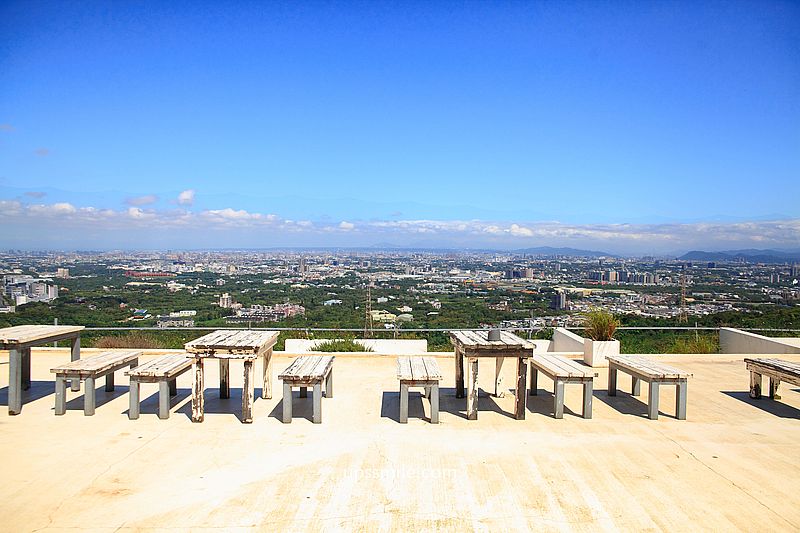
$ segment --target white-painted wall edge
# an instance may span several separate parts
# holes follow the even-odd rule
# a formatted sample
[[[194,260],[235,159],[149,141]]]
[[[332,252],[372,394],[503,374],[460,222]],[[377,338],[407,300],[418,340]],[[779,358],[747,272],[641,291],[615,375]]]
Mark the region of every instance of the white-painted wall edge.
[[[427,354],[427,340],[423,339],[355,339],[355,341],[364,345],[372,349],[374,354],[381,355],[410,355]],[[311,340],[303,339],[286,339],[285,344],[285,351],[288,353],[295,353],[299,354],[313,352],[317,344],[324,341],[324,339]]]
[[[720,328],[720,353],[725,354],[795,354],[800,353],[800,347],[794,345],[790,343],[782,341],[780,338],[768,337],[732,328]]]
[[[563,352],[584,352],[584,338],[564,328],[559,327],[554,330],[552,339],[552,343],[549,348],[550,351]]]

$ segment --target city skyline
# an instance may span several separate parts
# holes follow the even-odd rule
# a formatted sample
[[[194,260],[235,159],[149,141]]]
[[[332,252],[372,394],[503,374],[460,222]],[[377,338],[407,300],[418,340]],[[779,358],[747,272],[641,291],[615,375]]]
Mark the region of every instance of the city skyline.
[[[512,249],[545,246],[597,249],[623,254],[678,254],[693,249],[800,249],[800,90],[800,57],[794,38],[800,28],[800,8],[791,2],[596,6],[590,3],[405,6],[343,4],[240,6],[235,11],[208,4],[199,10],[147,3],[106,10],[93,5],[5,3],[0,8],[0,28],[8,43],[0,51],[0,204],[0,248],[113,249],[345,246]]]

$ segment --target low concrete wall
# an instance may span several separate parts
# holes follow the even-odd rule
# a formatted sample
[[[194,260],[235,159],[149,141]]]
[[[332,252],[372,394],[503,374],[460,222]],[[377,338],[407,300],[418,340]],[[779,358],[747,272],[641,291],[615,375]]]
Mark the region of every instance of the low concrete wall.
[[[584,338],[564,328],[555,328],[552,339],[552,343],[549,351],[558,352],[584,352]]]
[[[364,345],[372,349],[374,354],[381,355],[410,355],[427,354],[427,340],[423,339],[355,339],[355,341]],[[326,339],[309,340],[303,339],[287,339],[285,342],[285,349],[286,353],[300,354],[314,351],[317,345]]]
[[[720,328],[720,353],[725,354],[795,354],[800,353],[800,348],[793,343],[781,340],[781,338],[767,337],[760,335],[731,328]]]

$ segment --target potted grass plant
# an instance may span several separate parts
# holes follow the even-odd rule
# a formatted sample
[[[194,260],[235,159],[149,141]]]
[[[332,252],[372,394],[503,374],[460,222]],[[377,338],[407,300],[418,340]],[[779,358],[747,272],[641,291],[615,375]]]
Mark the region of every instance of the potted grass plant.
[[[606,357],[612,355],[620,355],[620,342],[614,338],[614,333],[621,322],[611,313],[601,309],[595,309],[586,314],[584,327],[585,331],[584,348],[584,362],[588,365],[594,367],[608,367]]]

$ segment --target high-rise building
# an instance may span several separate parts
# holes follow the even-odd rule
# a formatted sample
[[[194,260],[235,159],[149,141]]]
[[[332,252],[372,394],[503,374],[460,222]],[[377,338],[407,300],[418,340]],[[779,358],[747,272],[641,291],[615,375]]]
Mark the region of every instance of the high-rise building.
[[[219,301],[219,307],[224,308],[230,308],[232,305],[233,301],[229,293],[225,293],[220,296]]]

